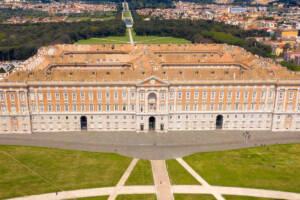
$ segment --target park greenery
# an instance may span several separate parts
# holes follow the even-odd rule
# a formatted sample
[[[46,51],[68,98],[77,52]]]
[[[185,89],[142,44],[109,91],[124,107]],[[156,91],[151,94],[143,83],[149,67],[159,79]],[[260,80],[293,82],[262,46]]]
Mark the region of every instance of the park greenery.
[[[126,28],[123,21],[117,19],[115,20],[99,21],[91,22],[91,21],[67,23],[64,22],[52,23],[24,24],[8,25],[10,24],[0,24],[0,60],[22,60],[27,58],[35,54],[38,48],[49,45],[56,44],[65,43],[70,44],[76,42],[81,39],[86,39],[94,37],[115,36],[120,36],[125,35]]]
[[[139,36],[151,35],[162,36],[170,36],[174,37],[183,38],[189,40],[193,43],[225,43],[242,47],[251,52],[258,55],[265,57],[271,56],[271,47],[260,43],[250,37],[265,36],[269,34],[263,30],[255,30],[247,31],[243,30],[236,26],[226,25],[227,24],[212,21],[200,20],[168,20],[152,19],[148,21],[145,21],[135,13],[133,15],[135,20],[134,27],[135,32]]]
[[[0,8],[0,23],[5,21],[13,17],[28,18],[37,18],[41,19],[49,16],[48,12],[32,10],[15,9],[7,8]]]
[[[115,154],[105,153],[98,153],[78,151],[63,150],[48,148],[13,146],[0,146],[0,163],[6,163],[0,165],[0,199],[4,199],[19,196],[23,196],[66,190],[112,186],[115,186],[129,165],[131,160],[130,158]]]
[[[300,71],[300,65],[297,65],[297,64],[285,61],[283,61],[282,60],[281,65],[286,67],[290,70],[295,71]]]
[[[125,184],[126,185],[154,185],[154,182],[152,172],[151,164],[149,160],[139,160],[131,173]]]

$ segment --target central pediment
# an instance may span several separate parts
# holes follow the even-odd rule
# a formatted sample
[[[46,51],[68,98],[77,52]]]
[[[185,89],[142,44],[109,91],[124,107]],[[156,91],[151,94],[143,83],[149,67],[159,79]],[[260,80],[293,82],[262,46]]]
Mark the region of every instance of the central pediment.
[[[167,82],[160,79],[156,77],[152,76],[142,81],[138,82],[138,84],[136,85],[141,86],[167,86],[168,84]]]

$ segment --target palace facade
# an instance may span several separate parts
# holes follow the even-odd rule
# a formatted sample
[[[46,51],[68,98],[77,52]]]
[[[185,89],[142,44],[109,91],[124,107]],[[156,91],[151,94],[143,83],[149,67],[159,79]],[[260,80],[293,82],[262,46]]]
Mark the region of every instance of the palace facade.
[[[27,60],[11,72],[0,79],[0,133],[26,133],[43,132],[86,131],[126,131],[147,132],[152,130],[157,132],[178,131],[194,131],[222,129],[227,130],[254,130],[293,131],[300,130],[300,75],[290,71],[274,63],[270,60],[255,56],[241,48],[222,44],[141,45],[119,44],[121,45],[58,45],[41,48],[35,56]]]

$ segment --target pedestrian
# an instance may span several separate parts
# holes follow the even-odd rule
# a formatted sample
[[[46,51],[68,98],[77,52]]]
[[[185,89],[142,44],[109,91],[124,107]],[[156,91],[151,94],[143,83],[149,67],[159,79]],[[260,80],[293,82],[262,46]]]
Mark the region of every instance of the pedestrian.
[[[58,195],[58,191],[56,189],[56,195]]]

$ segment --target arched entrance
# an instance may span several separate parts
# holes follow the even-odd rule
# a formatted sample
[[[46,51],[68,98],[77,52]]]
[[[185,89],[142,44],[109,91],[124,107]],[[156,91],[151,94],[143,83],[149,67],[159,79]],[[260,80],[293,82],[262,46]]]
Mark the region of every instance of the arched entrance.
[[[149,131],[154,131],[155,129],[155,117],[151,116],[149,119]]]
[[[81,116],[80,119],[80,124],[81,130],[87,130],[87,117],[85,116]]]
[[[223,125],[223,116],[222,115],[218,115],[216,119],[216,129],[222,129]]]

